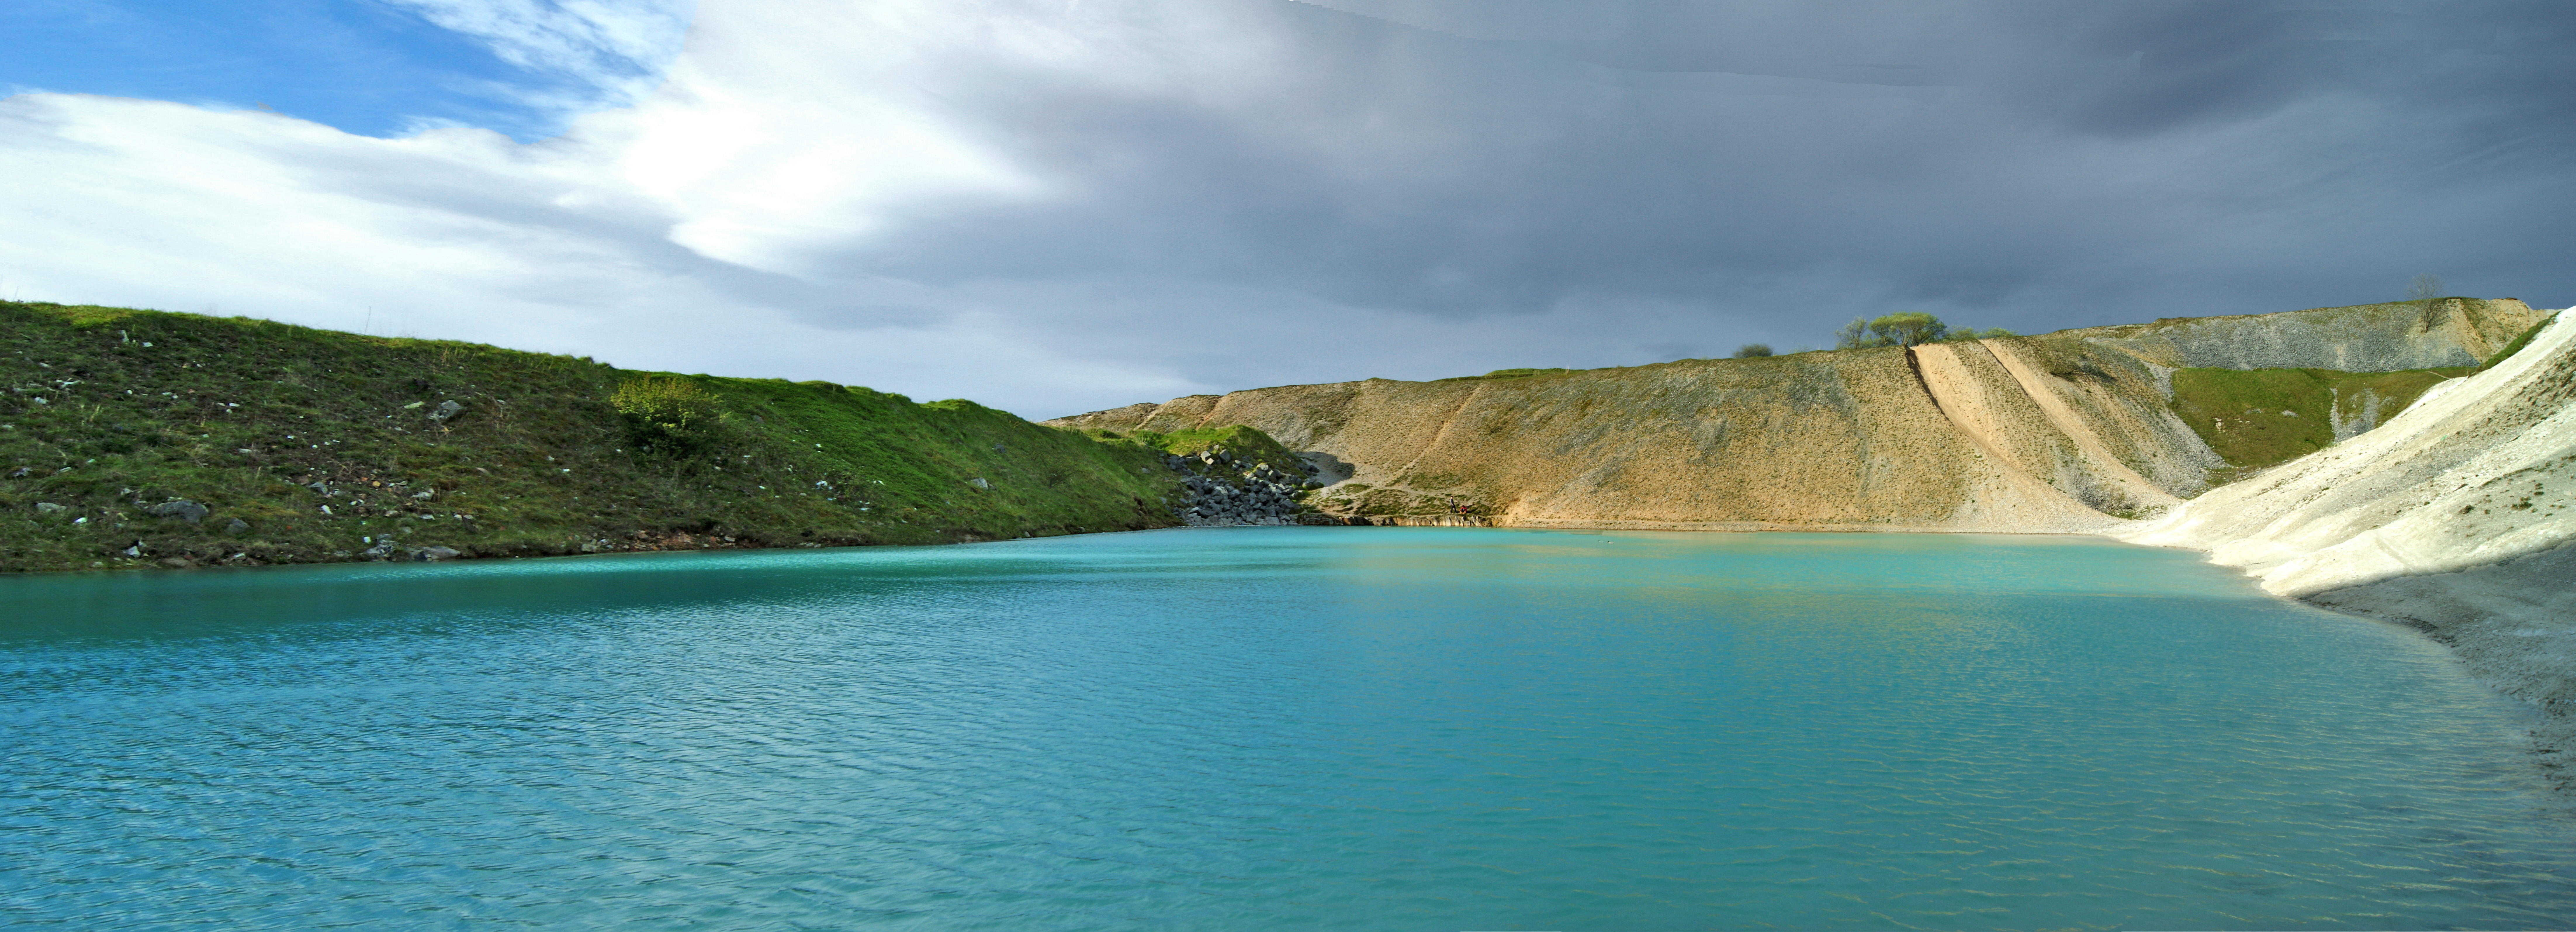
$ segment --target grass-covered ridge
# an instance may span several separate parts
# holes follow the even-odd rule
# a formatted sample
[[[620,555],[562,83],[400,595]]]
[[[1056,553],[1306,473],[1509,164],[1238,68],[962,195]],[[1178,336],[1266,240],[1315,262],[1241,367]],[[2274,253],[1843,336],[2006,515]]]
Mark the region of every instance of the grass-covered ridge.
[[[1263,432],[1243,424],[1181,430],[1169,433],[1146,430],[1122,432],[1099,429],[1082,430],[1083,434],[1105,442],[1130,442],[1172,454],[1193,454],[1210,450],[1220,450],[1231,454],[1247,466],[1265,462],[1281,469],[1296,469],[1300,460],[1297,455]]]
[[[1578,370],[1560,367],[1550,368],[1530,368],[1525,367],[1493,370],[1483,375],[1452,377],[1432,380],[1438,382],[1445,382],[1529,378],[1539,376],[1563,374],[1583,370]]]
[[[2336,443],[2336,424],[2376,411],[2375,423],[2385,423],[2438,382],[2475,373],[2476,366],[2357,374],[2327,369],[2235,369],[2190,368],[2173,371],[2173,410],[2231,466],[2239,470],[2263,469]]]
[[[379,338],[253,320],[85,306],[0,301],[0,571],[161,565],[326,562],[449,548],[467,555],[502,556],[667,548],[931,543],[1174,525],[1178,483],[1153,447],[1103,442],[960,400],[916,403],[901,396],[841,385],[633,372],[581,359],[454,342]],[[197,521],[145,512],[179,499],[208,509]]]

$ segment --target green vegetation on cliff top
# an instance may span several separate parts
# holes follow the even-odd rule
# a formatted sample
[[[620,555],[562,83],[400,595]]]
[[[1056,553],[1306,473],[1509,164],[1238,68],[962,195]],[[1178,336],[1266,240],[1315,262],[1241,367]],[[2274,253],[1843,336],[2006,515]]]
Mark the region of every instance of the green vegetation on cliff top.
[[[1548,368],[1525,368],[1496,369],[1481,376],[1469,377],[1457,377],[1464,379],[1509,379],[1561,374],[1576,371],[1572,369],[1560,367]],[[1458,379],[1444,379],[1443,381],[1450,381]]]
[[[1145,430],[1122,432],[1099,429],[1086,429],[1080,433],[1105,442],[1127,442],[1174,454],[1193,454],[1204,450],[1221,449],[1246,465],[1266,463],[1283,470],[1296,470],[1301,461],[1297,455],[1260,430],[1243,425],[1228,425],[1220,427],[1197,428],[1167,433]]]
[[[674,548],[946,542],[1175,525],[1176,479],[1147,445],[1099,442],[962,400],[916,403],[897,395],[824,383],[636,373],[581,359],[452,342],[368,337],[253,320],[86,306],[0,302],[0,571],[157,565],[330,562],[444,547],[479,557]],[[143,510],[184,498],[212,512],[195,523]],[[688,417],[660,417],[639,390],[684,396]]]

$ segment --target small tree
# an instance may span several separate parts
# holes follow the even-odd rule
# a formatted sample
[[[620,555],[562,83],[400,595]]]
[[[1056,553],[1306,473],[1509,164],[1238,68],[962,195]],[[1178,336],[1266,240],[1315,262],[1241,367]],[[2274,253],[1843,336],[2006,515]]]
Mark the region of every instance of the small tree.
[[[1868,320],[1856,318],[1836,331],[1836,348],[1844,350],[1877,347],[1890,345],[1887,340],[1872,333]]]
[[[1741,346],[1734,354],[1734,358],[1742,359],[1747,358],[1769,357],[1774,355],[1773,349],[1766,344],[1758,343],[1752,343]]]
[[[1931,314],[1918,312],[1898,312],[1867,320],[1856,318],[1836,331],[1836,349],[1852,349],[1897,346],[1912,346],[1939,341],[2015,336],[2008,329],[1996,328],[1980,331],[1973,327],[1953,329]]]
[[[2428,300],[2442,297],[2444,286],[2441,277],[2430,273],[2422,273],[2413,277],[2408,290],[2408,300]]]
[[[1948,329],[1936,316],[1919,312],[1898,312],[1877,318],[1869,322],[1868,331],[1886,341],[1880,345],[1912,346],[1939,340]]]

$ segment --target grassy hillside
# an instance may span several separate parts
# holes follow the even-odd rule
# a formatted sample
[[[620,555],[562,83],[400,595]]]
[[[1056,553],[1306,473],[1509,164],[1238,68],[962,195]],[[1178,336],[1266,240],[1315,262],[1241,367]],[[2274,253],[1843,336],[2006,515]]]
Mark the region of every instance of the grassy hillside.
[[[1082,430],[1083,434],[1104,441],[1129,441],[1174,454],[1192,454],[1208,450],[1218,450],[1230,453],[1245,464],[1268,463],[1282,469],[1296,469],[1301,461],[1297,455],[1261,431],[1241,425],[1228,425],[1221,427],[1199,428],[1166,433],[1142,430],[1126,432],[1096,429]]]
[[[2336,414],[2349,419],[2365,398],[2376,398],[2380,422],[2394,416],[2438,382],[2475,373],[2476,366],[2357,374],[2326,369],[2180,369],[2173,372],[2173,410],[2231,466],[2243,471],[2284,462],[2334,444]]]
[[[402,557],[440,546],[474,557],[707,547],[929,543],[1172,525],[1180,489],[1158,450],[1136,442],[1102,442],[962,401],[915,403],[902,396],[818,382],[647,375],[581,359],[452,342],[377,338],[258,321],[112,308],[0,301],[0,571],[165,565],[290,563]],[[202,516],[173,501],[202,503]]]

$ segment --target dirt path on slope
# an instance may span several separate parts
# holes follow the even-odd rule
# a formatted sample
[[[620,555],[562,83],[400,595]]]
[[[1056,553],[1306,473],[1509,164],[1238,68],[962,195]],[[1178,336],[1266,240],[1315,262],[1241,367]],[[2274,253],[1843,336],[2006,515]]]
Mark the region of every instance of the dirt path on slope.
[[[2011,353],[1998,351],[1991,341],[1977,340],[1976,345],[1997,361],[2056,428],[2073,442],[2093,465],[2129,487],[2129,491],[2144,504],[2170,506],[2182,501],[2122,462],[2079,415],[2051,390],[2027,364]]]
[[[2003,426],[1986,396],[1990,390],[1969,374],[1951,346],[1934,343],[1906,349],[1918,380],[1939,411],[1991,461],[2034,478],[2042,464],[2023,462],[2016,448],[2005,439]]]
[[[1983,488],[1961,508],[1957,521],[1964,525],[1995,525],[1991,529],[2041,531],[2098,531],[2105,523],[2118,521],[2089,507],[2034,473],[2036,464],[2022,463],[2003,435],[2004,427],[1995,406],[1987,397],[1991,390],[1972,376],[1950,346],[1933,344],[1905,350],[1918,378],[1937,409],[1982,454],[1992,473],[1978,484]]]

